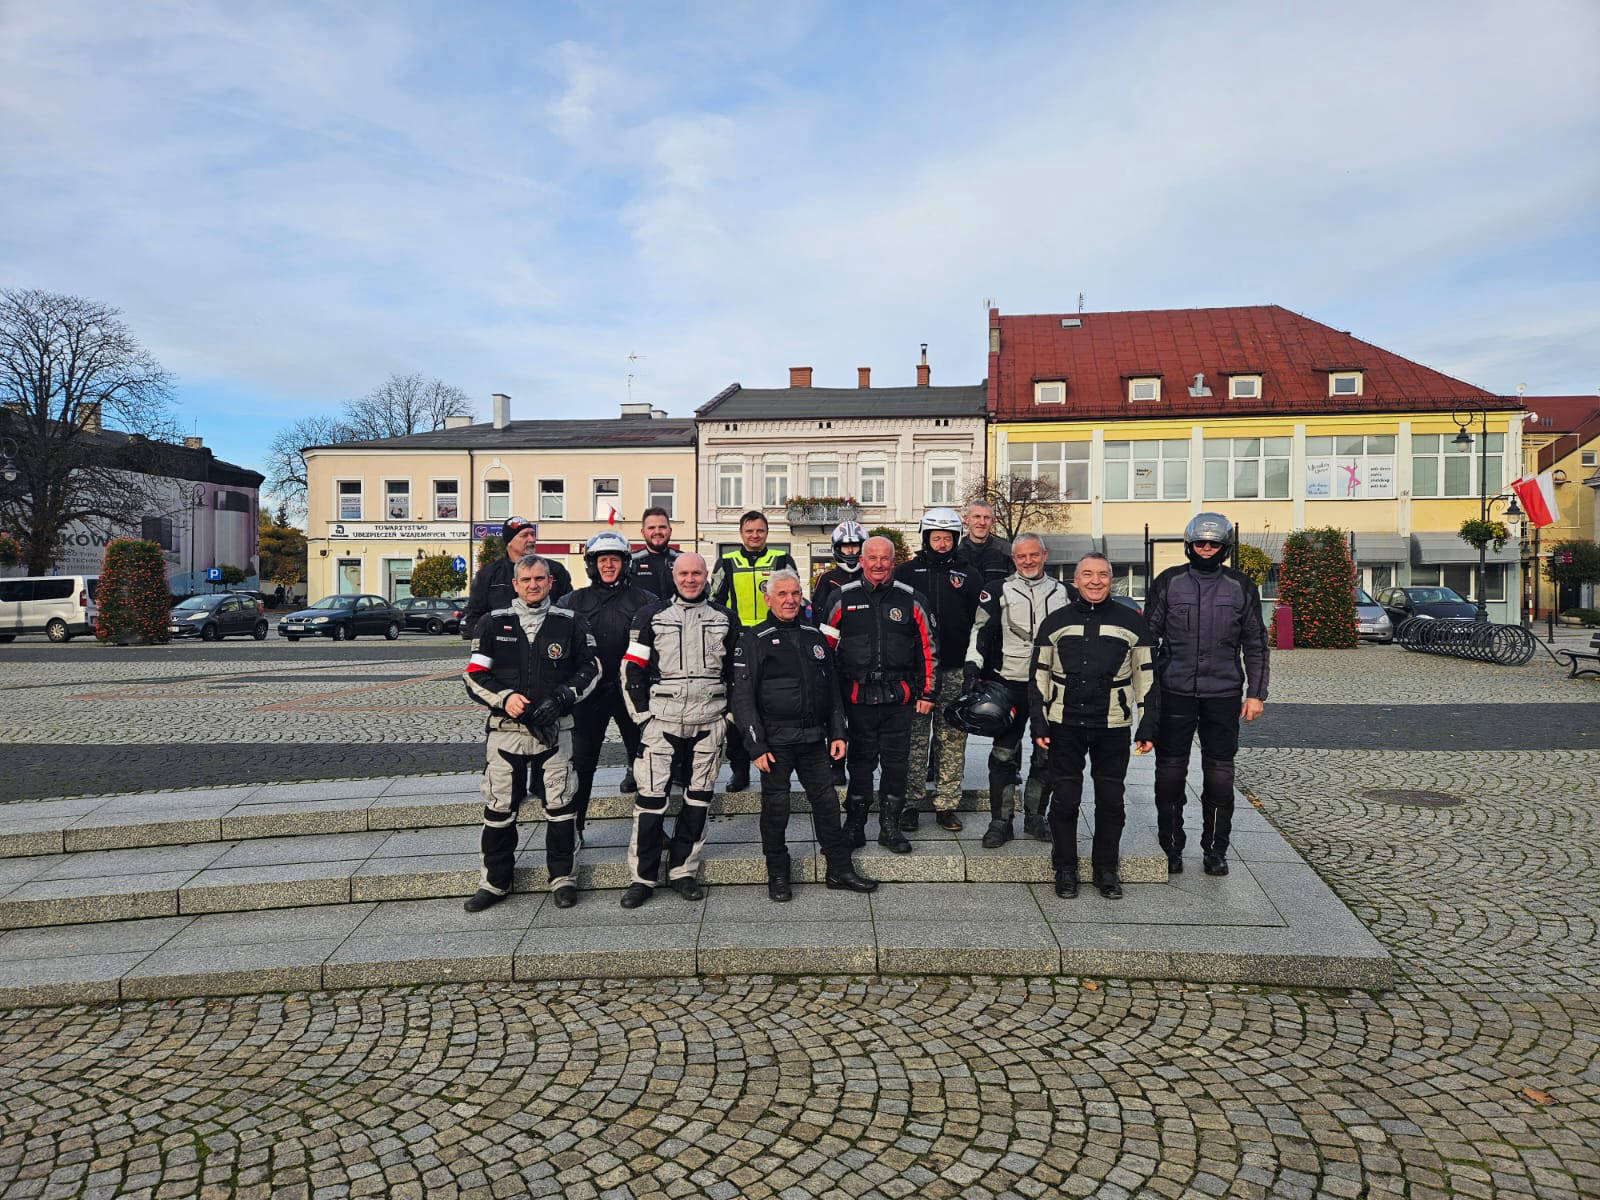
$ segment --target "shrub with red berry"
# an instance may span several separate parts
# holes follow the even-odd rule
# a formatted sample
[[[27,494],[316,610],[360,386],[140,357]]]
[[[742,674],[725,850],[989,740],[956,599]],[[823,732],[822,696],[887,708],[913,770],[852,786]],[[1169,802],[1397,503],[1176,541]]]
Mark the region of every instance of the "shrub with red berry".
[[[169,638],[168,619],[171,602],[165,562],[160,546],[154,542],[120,538],[108,542],[100,569],[96,600],[98,609],[95,632],[101,642],[165,643]]]
[[[1355,570],[1343,532],[1331,527],[1292,532],[1285,542],[1278,594],[1279,603],[1292,609],[1295,646],[1313,648],[1353,648],[1357,643],[1357,621],[1354,596]]]

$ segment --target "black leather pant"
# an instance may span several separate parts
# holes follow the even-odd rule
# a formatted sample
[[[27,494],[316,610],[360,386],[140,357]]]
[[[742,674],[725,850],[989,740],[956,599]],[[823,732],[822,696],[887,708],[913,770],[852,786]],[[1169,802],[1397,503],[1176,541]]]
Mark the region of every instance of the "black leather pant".
[[[1241,700],[1237,697],[1197,697],[1163,693],[1161,714],[1155,744],[1155,793],[1159,840],[1168,853],[1181,853],[1187,843],[1183,822],[1186,779],[1192,744],[1197,733],[1200,741],[1202,776],[1202,852],[1224,856],[1229,846],[1234,805],[1234,762],[1238,747]]]

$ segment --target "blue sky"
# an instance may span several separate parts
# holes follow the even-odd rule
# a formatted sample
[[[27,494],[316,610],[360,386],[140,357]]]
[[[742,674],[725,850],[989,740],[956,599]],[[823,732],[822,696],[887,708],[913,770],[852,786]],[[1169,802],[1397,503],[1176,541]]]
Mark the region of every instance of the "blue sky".
[[[636,353],[634,396],[684,416],[731,381],[779,387],[791,365],[814,365],[818,385],[852,386],[860,364],[881,384],[910,384],[920,342],[928,341],[935,383],[977,382],[985,373],[986,298],[1008,313],[1092,310],[1279,303],[1497,392],[1590,393],[1600,386],[1600,7],[1587,0],[1511,3],[745,4],[675,5],[86,3],[0,3],[0,283],[78,293],[115,304],[178,381],[179,418],[226,458],[253,466],[280,425],[364,392],[393,372],[421,371],[467,390],[486,415],[491,391],[511,393],[514,416],[615,416]]]

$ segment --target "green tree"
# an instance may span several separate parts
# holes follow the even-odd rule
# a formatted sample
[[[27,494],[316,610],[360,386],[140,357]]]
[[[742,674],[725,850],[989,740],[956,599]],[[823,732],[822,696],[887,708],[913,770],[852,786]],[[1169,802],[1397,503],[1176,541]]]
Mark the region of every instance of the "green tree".
[[[1314,648],[1353,648],[1357,642],[1357,624],[1354,599],[1355,569],[1343,532],[1332,528],[1321,528],[1292,532],[1285,542],[1278,601],[1292,609],[1295,645]]]
[[[463,591],[467,583],[465,570],[457,570],[452,556],[444,555],[433,555],[414,563],[409,586],[413,596],[424,597],[455,596]]]
[[[1546,568],[1546,576],[1556,584],[1600,583],[1600,546],[1593,541],[1579,540],[1567,540],[1554,544]]]
[[[260,560],[259,576],[263,583],[283,584],[287,591],[305,580],[307,564],[307,543],[303,533],[287,522],[286,506],[281,505],[275,517],[269,517],[264,509],[258,519],[258,545]]]
[[[220,581],[224,586],[232,587],[242,583],[247,577],[245,571],[236,565],[228,564],[219,564]]]
[[[911,553],[907,545],[903,534],[898,530],[888,527],[877,527],[869,531],[868,537],[881,536],[885,537],[893,543],[895,550],[895,561],[897,565],[909,560]]]
[[[1251,578],[1258,588],[1264,585],[1272,566],[1272,560],[1266,552],[1255,546],[1242,542],[1238,548],[1238,569]]]
[[[505,543],[498,535],[492,535],[484,538],[480,545],[477,558],[479,568],[491,565],[505,554]]]
[[[102,642],[165,643],[168,639],[168,617],[171,601],[165,563],[160,546],[154,542],[120,538],[108,542],[100,569],[97,596],[96,638]]]

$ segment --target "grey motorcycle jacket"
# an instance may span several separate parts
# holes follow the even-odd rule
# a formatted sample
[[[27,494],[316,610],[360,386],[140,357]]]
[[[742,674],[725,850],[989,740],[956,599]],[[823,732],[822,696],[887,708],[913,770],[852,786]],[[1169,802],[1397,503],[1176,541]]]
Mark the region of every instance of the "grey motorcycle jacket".
[[[630,640],[622,660],[624,691],[628,708],[637,723],[656,718],[667,725],[684,728],[705,727],[725,719],[734,652],[741,627],[728,610],[705,599],[690,602],[677,595],[640,611],[632,625]]]

